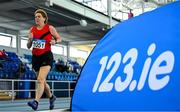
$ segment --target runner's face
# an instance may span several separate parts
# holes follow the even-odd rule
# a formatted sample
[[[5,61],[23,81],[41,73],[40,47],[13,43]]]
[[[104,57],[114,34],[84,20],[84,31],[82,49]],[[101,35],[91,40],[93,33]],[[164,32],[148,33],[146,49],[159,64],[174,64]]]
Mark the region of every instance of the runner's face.
[[[37,25],[44,24],[45,18],[40,14],[42,13],[36,13],[35,16],[35,22]]]

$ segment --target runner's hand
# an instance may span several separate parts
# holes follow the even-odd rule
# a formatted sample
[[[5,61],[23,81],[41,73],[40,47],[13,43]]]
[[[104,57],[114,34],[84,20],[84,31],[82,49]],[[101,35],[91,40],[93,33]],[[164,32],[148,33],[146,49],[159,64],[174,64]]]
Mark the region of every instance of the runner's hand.
[[[52,45],[55,45],[56,43],[56,41],[54,39],[50,41],[51,46]]]

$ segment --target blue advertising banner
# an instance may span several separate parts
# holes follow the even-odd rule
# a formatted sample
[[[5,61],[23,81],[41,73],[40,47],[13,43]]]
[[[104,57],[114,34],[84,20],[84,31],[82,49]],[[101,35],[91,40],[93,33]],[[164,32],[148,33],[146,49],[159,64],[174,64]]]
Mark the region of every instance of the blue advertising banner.
[[[89,56],[83,68],[74,92],[71,105],[72,111],[175,111],[180,110],[180,37],[180,2],[174,2],[174,3],[167,5],[147,13],[145,13],[139,16],[120,23],[110,30],[98,43]]]

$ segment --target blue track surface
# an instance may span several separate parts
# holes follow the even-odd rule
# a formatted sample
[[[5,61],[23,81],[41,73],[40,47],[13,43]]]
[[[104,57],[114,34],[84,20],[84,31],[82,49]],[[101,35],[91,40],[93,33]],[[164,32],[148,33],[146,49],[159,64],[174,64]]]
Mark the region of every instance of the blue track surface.
[[[7,112],[5,111],[10,112],[29,112],[33,111],[28,105],[27,107],[27,102],[31,100],[14,100],[16,101],[11,102],[13,101],[0,101],[0,112]],[[38,109],[37,112],[60,112],[70,108],[70,99],[68,98],[69,99],[65,98],[57,98],[56,103],[55,101],[55,106],[54,110],[50,110],[48,109],[49,107],[49,100],[47,99],[42,99],[39,103]]]

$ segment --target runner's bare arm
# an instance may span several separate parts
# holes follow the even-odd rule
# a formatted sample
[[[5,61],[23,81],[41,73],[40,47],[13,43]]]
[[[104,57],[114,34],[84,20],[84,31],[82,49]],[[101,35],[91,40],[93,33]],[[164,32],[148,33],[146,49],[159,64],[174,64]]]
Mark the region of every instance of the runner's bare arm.
[[[33,34],[31,32],[32,27],[29,31],[28,36],[27,48],[30,49],[32,45]]]
[[[60,43],[62,40],[62,39],[59,34],[54,27],[50,25],[49,28],[50,32],[54,38],[50,43],[53,45],[56,44]]]

